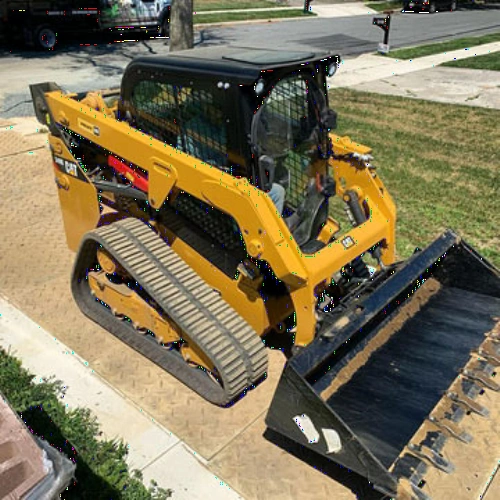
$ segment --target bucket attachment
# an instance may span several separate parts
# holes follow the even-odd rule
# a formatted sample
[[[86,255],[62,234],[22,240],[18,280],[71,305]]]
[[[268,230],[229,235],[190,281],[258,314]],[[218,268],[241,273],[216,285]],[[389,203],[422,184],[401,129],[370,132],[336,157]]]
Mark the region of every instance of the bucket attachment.
[[[425,250],[417,252],[409,259],[391,271],[381,283],[369,282],[347,305],[347,313],[326,318],[316,339],[287,363],[267,415],[266,424],[270,429],[363,476],[380,492],[397,499],[478,499],[500,457],[500,396],[497,373],[500,362],[500,272],[451,231],[447,231]]]

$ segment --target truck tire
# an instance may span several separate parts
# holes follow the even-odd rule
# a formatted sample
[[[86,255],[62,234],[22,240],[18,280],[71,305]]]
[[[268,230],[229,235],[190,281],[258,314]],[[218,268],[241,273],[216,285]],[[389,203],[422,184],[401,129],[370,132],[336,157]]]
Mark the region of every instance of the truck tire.
[[[43,25],[36,28],[34,32],[35,33],[34,40],[35,45],[38,49],[48,51],[53,50],[57,42],[57,32],[51,27],[47,25]]]

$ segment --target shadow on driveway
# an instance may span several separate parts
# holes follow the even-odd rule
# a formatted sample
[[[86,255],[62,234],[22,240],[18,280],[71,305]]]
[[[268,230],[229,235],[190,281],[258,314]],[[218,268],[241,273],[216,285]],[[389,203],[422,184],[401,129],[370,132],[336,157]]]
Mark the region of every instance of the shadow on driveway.
[[[154,30],[148,33],[144,32],[120,33],[86,33],[75,35],[61,35],[56,46],[53,51],[45,51],[25,46],[21,40],[9,39],[0,35],[0,54],[1,58],[44,59],[50,59],[59,54],[69,54],[77,56],[101,56],[105,55],[112,56],[121,56],[131,59],[136,55],[148,55],[163,54],[168,51],[169,39],[158,35]],[[201,45],[218,45],[230,43],[232,41],[225,30],[210,28],[195,29],[194,47]]]
[[[3,37],[0,41],[0,57],[4,58],[13,57],[28,59],[36,58],[37,59],[49,59],[58,54],[66,54],[70,53],[77,54],[88,53],[90,49],[94,54],[99,55],[109,54],[112,55],[125,53],[130,46],[135,42],[143,45],[147,48],[148,42],[153,42],[157,45],[163,47],[168,44],[168,39],[157,36],[154,39],[152,33],[130,33],[128,34],[90,33],[86,34],[60,36],[54,51],[48,51],[38,50],[32,47],[28,47],[23,44],[22,40],[10,39]],[[153,52],[151,48],[149,52]]]

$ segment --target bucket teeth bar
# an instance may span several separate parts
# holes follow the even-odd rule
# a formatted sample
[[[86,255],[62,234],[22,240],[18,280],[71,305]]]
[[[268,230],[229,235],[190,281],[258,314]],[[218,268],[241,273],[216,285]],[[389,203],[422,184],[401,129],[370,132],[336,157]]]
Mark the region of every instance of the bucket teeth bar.
[[[469,379],[479,383],[486,388],[497,392],[500,391],[500,386],[494,381],[490,378],[482,371],[477,371],[466,368],[461,371],[463,376]]]
[[[452,401],[462,405],[472,412],[485,417],[489,416],[489,410],[478,403],[469,397],[464,394],[463,390],[457,388],[457,391],[451,391],[447,392],[446,396]]]
[[[480,347],[477,352],[477,354],[492,363],[496,366],[500,366],[500,355],[497,343],[492,340],[488,338]]]
[[[462,442],[467,444],[473,441],[473,439],[471,435],[461,430],[459,426],[446,417],[442,418],[438,418],[433,415],[428,416],[428,420],[438,427],[442,431],[443,431],[450,436],[455,438]]]
[[[451,462],[447,460],[436,452],[431,448],[424,445],[416,445],[412,443],[408,443],[408,450],[418,458],[423,459],[429,462],[434,466],[440,470],[444,472],[449,474],[455,472],[455,466]]]
[[[489,332],[485,334],[485,337],[491,341],[492,342],[496,344],[500,343],[500,332]]]

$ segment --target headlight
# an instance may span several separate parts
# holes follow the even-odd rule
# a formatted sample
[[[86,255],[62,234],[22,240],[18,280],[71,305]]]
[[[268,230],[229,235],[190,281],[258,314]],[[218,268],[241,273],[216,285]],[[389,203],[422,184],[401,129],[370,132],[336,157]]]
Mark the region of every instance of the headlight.
[[[265,82],[261,77],[256,83],[254,88],[257,95],[260,95],[264,90],[265,86]]]
[[[327,70],[328,77],[332,77],[336,73],[337,67],[337,63],[333,62],[329,64]]]

